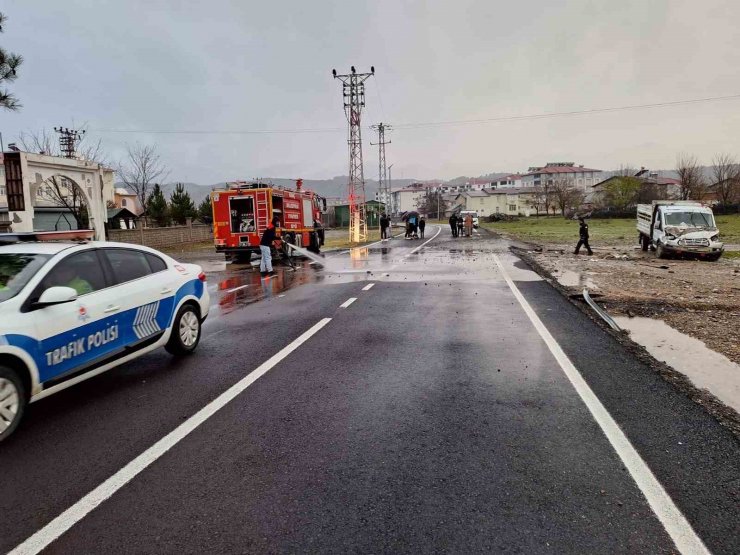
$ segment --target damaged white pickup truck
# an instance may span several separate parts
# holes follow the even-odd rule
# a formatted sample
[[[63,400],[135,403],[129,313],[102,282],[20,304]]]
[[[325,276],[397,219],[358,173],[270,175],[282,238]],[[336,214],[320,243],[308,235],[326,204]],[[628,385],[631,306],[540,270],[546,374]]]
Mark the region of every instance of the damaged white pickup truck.
[[[712,261],[718,260],[723,253],[724,245],[721,241],[712,210],[708,205],[693,201],[677,201],[661,200],[646,204],[639,204],[637,208],[637,228],[639,232],[639,240],[643,251],[654,249],[658,258],[666,258],[672,255],[692,255]]]

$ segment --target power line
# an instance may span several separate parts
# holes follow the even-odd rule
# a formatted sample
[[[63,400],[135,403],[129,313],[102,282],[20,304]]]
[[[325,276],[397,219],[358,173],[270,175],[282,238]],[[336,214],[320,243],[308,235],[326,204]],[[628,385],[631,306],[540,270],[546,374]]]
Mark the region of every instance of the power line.
[[[726,100],[740,99],[740,94],[643,104],[556,112],[547,112],[515,116],[505,116],[477,119],[440,121],[436,122],[419,122],[393,125],[396,130],[411,130],[421,128],[481,124],[514,121],[532,120],[563,117],[587,115],[633,110],[669,107],[702,103]],[[142,134],[180,134],[203,135],[248,135],[333,133],[346,131],[346,128],[338,127],[325,128],[308,128],[265,130],[159,130],[125,129],[89,129],[89,131],[99,133]]]
[[[740,98],[740,94],[731,95],[655,103],[591,109],[556,112],[546,112],[542,113],[516,116],[504,116],[498,117],[467,120],[456,120],[436,122],[430,122],[399,124],[393,125],[397,129],[411,129],[440,126],[446,126],[489,123],[509,121],[529,120],[595,114],[631,110],[674,106],[691,104],[714,101],[736,99]]]

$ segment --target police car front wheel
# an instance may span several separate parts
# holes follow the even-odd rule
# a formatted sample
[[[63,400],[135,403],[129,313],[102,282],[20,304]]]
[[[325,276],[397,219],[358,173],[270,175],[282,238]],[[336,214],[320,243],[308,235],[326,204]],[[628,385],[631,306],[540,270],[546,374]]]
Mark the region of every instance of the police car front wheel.
[[[0,441],[2,441],[12,434],[22,417],[27,401],[23,384],[16,372],[10,368],[4,366],[0,366]]]
[[[196,308],[190,304],[185,304],[178,312],[174,320],[170,338],[166,346],[167,351],[172,354],[179,355],[187,354],[195,350],[199,342],[201,334],[201,320]]]

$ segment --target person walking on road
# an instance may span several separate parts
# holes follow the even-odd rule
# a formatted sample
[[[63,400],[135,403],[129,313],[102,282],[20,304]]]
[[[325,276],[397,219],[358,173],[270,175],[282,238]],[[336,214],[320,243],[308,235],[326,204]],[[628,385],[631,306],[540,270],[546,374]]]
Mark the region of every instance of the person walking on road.
[[[466,236],[471,237],[472,237],[473,231],[473,218],[471,214],[467,214],[464,221],[465,223],[465,230]]]
[[[386,214],[384,213],[380,217],[381,236],[381,240],[386,241],[389,237],[388,238],[389,233],[388,232],[390,221]]]
[[[580,249],[583,245],[587,249],[588,255],[592,255],[593,253],[591,248],[589,244],[589,234],[588,225],[583,217],[579,217],[579,240],[577,244],[575,249],[574,254],[579,254]]]
[[[263,233],[260,242],[261,259],[260,266],[260,270],[263,277],[275,275],[272,265],[271,247],[275,244],[276,248],[280,241],[276,234],[277,228],[279,224],[279,219],[276,215]]]
[[[448,220],[451,231],[452,237],[454,238],[458,236],[457,231],[457,219],[456,214],[452,213]]]
[[[458,232],[457,236],[459,237],[460,235],[464,233],[464,218],[461,214],[457,214],[457,228]]]
[[[419,235],[422,240],[424,237],[424,232],[426,224],[425,218],[422,216],[419,221]]]

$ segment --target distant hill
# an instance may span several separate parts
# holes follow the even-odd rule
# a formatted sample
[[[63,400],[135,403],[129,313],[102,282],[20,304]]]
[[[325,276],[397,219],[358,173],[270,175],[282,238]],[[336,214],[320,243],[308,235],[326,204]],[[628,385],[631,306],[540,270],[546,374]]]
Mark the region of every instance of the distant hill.
[[[304,188],[314,191],[325,198],[345,198],[348,178],[347,176],[337,176],[331,179],[319,180],[303,179]],[[222,182],[206,185],[188,182],[183,183],[186,191],[197,206],[214,189],[224,187],[226,183]],[[461,176],[451,180],[407,179],[394,179],[392,185],[394,190],[405,187],[416,182],[435,182],[448,183],[453,185],[463,183],[472,178],[465,176]],[[290,188],[295,187],[295,180],[283,178],[262,178],[263,182]],[[378,189],[378,181],[370,179],[365,182],[366,197],[371,200]],[[177,183],[173,182],[160,185],[167,199],[174,190]],[[488,179],[492,180],[509,174],[511,172],[498,172],[481,176],[475,179]],[[126,188],[122,183],[117,183],[116,187]]]

